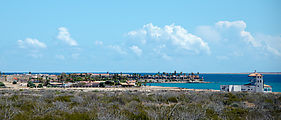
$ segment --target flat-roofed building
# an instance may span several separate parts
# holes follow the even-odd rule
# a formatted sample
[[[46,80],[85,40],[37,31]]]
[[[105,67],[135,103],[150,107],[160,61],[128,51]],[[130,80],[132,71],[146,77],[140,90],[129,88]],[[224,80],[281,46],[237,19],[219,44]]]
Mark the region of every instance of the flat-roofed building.
[[[247,76],[250,77],[250,83],[242,85],[221,85],[220,88],[221,91],[234,92],[238,91],[253,92],[264,92],[269,93],[267,92],[272,92],[272,87],[268,85],[266,85],[264,84],[263,75],[259,73],[254,72]]]

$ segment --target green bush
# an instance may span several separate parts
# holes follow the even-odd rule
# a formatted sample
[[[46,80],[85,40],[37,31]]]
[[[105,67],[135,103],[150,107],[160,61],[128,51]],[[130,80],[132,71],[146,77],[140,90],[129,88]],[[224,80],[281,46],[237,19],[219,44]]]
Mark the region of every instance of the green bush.
[[[218,120],[219,118],[218,114],[213,110],[211,109],[206,109],[206,110],[205,114],[206,112],[206,117],[209,119]]]
[[[55,100],[56,101],[67,102],[71,102],[71,98],[74,96],[69,96],[71,95],[67,96],[59,96],[55,97],[54,101]]]
[[[38,87],[39,88],[43,88],[43,84],[38,84],[37,88]]]
[[[12,85],[13,84],[17,84],[17,81],[13,81]]]
[[[227,118],[236,120],[245,119],[245,118],[248,113],[248,111],[246,109],[238,108],[229,107],[225,109],[225,114]]]
[[[2,82],[0,82],[0,87],[5,87],[5,84]]]
[[[170,97],[166,100],[169,102],[177,103],[178,101],[176,97]]]
[[[63,119],[64,118],[67,120],[91,120],[90,114],[89,113],[85,113],[75,112],[74,113],[70,113],[69,115],[69,113],[64,115]]]
[[[104,82],[100,82],[102,83],[99,83],[99,87],[105,87],[105,83]]]
[[[231,93],[227,93],[229,94],[225,94],[225,97],[228,99],[223,100],[223,103],[226,105],[230,105],[234,102],[238,102],[242,100],[235,95]]]
[[[238,119],[280,119],[280,112],[281,94],[263,94],[251,93],[247,94],[235,93],[209,92],[179,91],[146,91],[111,91],[111,92],[100,90],[102,91],[97,92],[74,90],[53,90],[49,89],[43,90],[26,89],[22,91],[20,90],[12,90],[4,89],[0,91],[0,120],[4,119],[12,119],[19,120],[23,119],[40,120],[47,120],[88,119],[130,119],[134,120],[143,119],[147,120],[150,119],[162,120],[173,119],[194,119],[201,120]],[[254,98],[255,102],[247,102],[248,100]],[[224,104],[223,100],[229,102],[228,104]]]
[[[32,82],[30,80],[27,84],[27,87],[34,88],[37,86]]]
[[[29,112],[30,111],[33,109],[34,109],[35,105],[34,101],[25,101],[24,103],[19,106],[19,108],[23,111]]]

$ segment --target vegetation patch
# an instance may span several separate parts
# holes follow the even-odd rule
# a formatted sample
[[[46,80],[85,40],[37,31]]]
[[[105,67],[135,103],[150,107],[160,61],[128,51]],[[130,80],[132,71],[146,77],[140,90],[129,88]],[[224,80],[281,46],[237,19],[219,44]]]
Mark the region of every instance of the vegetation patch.
[[[155,120],[190,119],[206,119],[214,120],[227,119],[231,120],[256,119],[281,119],[281,112],[280,108],[281,100],[281,94],[273,94],[237,93],[203,92],[165,91],[160,91],[142,92],[138,91],[94,92],[82,92],[78,90],[67,91],[67,90],[58,91],[54,90],[38,90],[29,89],[25,90],[0,90],[0,119],[7,120],[56,120],[87,120],[104,119],[109,120],[113,119],[144,120],[157,119]],[[247,101],[250,99],[256,99],[252,102]]]

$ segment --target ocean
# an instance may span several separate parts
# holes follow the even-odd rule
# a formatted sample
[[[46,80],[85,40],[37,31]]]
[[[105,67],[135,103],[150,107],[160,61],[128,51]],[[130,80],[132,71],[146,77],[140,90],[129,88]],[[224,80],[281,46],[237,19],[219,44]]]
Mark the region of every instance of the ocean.
[[[202,77],[203,75],[204,81],[208,82],[212,82],[210,83],[147,83],[147,86],[155,86],[172,87],[176,87],[194,89],[209,89],[220,90],[220,85],[240,85],[244,84],[249,83],[250,77],[249,79],[248,74],[201,74],[200,77]],[[272,91],[275,92],[281,92],[281,75],[271,75],[265,74],[264,77],[264,83],[268,85],[272,86]]]

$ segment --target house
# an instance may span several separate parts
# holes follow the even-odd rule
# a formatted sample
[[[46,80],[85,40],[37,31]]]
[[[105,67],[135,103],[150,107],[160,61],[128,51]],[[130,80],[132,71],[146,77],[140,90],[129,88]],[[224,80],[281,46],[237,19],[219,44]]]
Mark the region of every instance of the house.
[[[244,91],[247,92],[265,92],[267,93],[272,92],[272,87],[268,85],[266,85],[264,84],[263,75],[259,73],[254,72],[247,76],[250,78],[250,83],[242,85],[221,85],[220,88],[221,91],[234,92]]]
[[[129,87],[136,86],[136,80],[129,80],[125,83],[120,83],[122,87]]]
[[[50,82],[49,85],[51,85],[53,87],[63,87],[63,83],[55,82]]]

